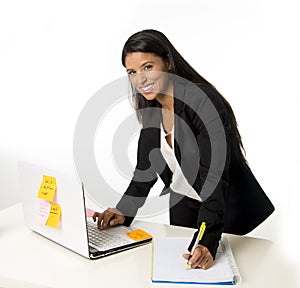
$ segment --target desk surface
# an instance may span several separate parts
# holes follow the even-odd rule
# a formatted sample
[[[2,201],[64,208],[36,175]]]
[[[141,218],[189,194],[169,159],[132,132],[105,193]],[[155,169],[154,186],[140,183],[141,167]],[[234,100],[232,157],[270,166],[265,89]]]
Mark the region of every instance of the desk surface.
[[[0,287],[32,288],[41,287],[122,287],[138,288],[155,287],[174,287],[167,284],[152,284],[150,276],[151,270],[151,244],[150,244],[97,260],[89,260],[29,230],[24,224],[21,204],[17,204],[4,210],[0,211]],[[279,255],[278,250],[272,242],[267,240],[225,234],[229,241],[243,281],[236,286],[253,288],[266,287],[278,288],[287,287],[291,288],[296,286],[294,274]],[[139,221],[140,226],[151,233],[154,237],[163,236],[191,236],[194,230],[180,227]],[[187,285],[187,287],[221,287],[213,285]],[[177,287],[185,287],[183,284]]]

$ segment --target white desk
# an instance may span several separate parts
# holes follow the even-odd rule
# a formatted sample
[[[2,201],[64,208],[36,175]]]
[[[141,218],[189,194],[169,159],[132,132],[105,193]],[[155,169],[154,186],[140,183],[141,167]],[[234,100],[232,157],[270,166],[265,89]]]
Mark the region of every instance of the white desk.
[[[152,284],[150,276],[151,270],[151,244],[150,244],[97,260],[89,260],[29,230],[23,223],[22,204],[18,204],[0,211],[0,287],[32,288],[41,287],[57,287],[61,288],[76,287],[128,287],[132,288],[163,287],[167,288],[174,287],[167,284]],[[274,244],[267,240],[231,235],[227,235],[243,281],[237,286],[253,288],[266,287],[278,288],[286,287],[291,288],[296,287],[296,282],[290,267],[281,259]],[[154,236],[191,236],[194,230],[185,228],[146,222],[139,222],[145,230],[149,231]],[[221,287],[209,285],[189,285],[187,287]],[[181,284],[177,287],[185,287]]]

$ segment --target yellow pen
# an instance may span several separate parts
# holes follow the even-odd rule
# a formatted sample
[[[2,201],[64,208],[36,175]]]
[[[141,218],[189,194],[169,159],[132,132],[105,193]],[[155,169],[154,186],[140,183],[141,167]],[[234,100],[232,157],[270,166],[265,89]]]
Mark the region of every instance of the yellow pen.
[[[206,228],[206,224],[207,223],[203,222],[202,223],[199,230],[197,237],[191,251],[190,255],[188,259],[188,261],[186,265],[186,268],[187,270],[191,268],[191,265],[189,264],[189,260],[192,256],[194,253],[199,241],[202,239],[204,232]]]

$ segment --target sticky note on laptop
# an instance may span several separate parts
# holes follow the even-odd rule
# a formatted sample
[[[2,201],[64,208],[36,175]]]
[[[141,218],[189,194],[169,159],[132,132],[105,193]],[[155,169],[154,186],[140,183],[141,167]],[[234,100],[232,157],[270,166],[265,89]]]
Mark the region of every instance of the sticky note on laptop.
[[[37,221],[39,224],[46,225],[47,220],[48,220],[51,208],[51,203],[49,201],[42,199],[38,199],[38,208]]]
[[[51,206],[51,207],[48,219],[47,218],[46,226],[49,226],[53,228],[57,228],[58,224],[60,220],[61,214],[61,208],[59,204],[52,202],[50,202]]]
[[[48,175],[43,175],[43,179],[40,185],[39,191],[38,194],[38,198],[44,199],[45,200],[52,201],[55,193],[56,191],[56,181],[55,177],[47,176]]]
[[[93,216],[95,211],[89,208],[86,208],[86,217],[88,217],[88,218]]]

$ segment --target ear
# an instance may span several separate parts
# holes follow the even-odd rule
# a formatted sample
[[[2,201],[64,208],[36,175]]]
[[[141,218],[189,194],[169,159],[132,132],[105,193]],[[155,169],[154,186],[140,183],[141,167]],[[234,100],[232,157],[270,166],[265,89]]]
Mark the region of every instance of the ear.
[[[171,71],[172,67],[170,61],[169,54],[166,62],[167,64],[168,71]]]

